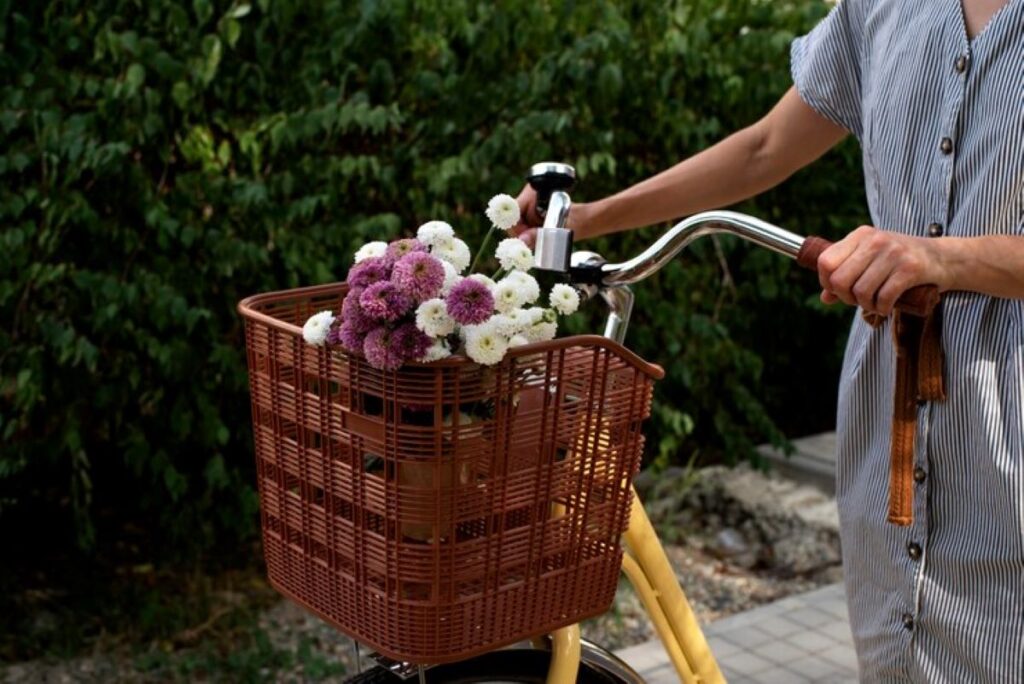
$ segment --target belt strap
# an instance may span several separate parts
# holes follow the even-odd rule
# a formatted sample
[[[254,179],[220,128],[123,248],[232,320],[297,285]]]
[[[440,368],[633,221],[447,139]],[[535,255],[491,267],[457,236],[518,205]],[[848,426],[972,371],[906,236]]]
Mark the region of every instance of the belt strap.
[[[945,400],[942,370],[944,361],[941,345],[941,307],[937,307],[923,318],[897,310],[893,315],[892,328],[896,353],[896,370],[890,454],[890,488],[887,520],[895,525],[906,526],[912,524],[914,487],[913,474],[918,402]],[[871,326],[878,326],[883,320],[876,315],[868,314],[864,316]]]

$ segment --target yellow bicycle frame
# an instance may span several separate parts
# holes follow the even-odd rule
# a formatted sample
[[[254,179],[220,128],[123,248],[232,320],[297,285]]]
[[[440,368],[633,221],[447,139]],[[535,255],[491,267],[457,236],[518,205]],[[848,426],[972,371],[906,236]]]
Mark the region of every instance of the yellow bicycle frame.
[[[652,525],[634,488],[629,525],[623,539],[626,547],[623,559],[623,570],[639,596],[682,682],[691,683],[717,683],[725,681],[722,674]],[[576,624],[552,632],[552,660],[547,679],[547,684],[575,684],[581,657],[580,627]]]

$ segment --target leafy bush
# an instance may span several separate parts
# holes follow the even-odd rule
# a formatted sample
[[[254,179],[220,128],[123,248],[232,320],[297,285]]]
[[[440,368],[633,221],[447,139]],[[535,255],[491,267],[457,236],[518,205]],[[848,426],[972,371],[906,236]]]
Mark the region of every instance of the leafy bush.
[[[243,342],[234,304],[246,294],[340,279],[357,245],[410,232],[426,218],[448,218],[462,234],[482,237],[482,207],[494,191],[517,192],[529,163],[550,158],[575,163],[582,180],[576,199],[595,199],[648,176],[758,118],[788,86],[788,44],[826,12],[823,3],[717,0],[477,3],[460,0],[188,1],[68,0],[58,3],[0,3],[0,221],[0,369],[0,520],[58,548],[94,545],[97,531],[130,520],[139,537],[173,555],[252,533],[255,504]],[[706,457],[747,457],[755,441],[830,425],[838,349],[846,314],[813,311],[814,281],[783,259],[724,239],[701,243],[639,291],[631,343],[640,354],[667,367],[652,431],[652,453],[685,462],[699,445]],[[863,219],[858,157],[850,147],[743,209],[801,232],[836,233]],[[650,229],[586,245],[611,257],[633,255],[656,234]]]

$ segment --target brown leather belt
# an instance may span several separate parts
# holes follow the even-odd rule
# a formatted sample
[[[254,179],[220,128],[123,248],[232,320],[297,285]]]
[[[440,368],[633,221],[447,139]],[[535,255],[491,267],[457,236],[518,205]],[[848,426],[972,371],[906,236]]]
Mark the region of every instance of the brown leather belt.
[[[890,487],[887,520],[895,525],[908,526],[913,522],[914,482],[913,478],[917,413],[920,403],[944,400],[943,366],[944,360],[941,345],[941,311],[939,294],[935,285],[913,287],[899,299],[892,317],[892,330],[896,355],[896,368],[890,453]],[[807,237],[796,260],[803,267],[816,271],[818,257],[831,243],[821,238]],[[875,329],[886,320],[882,316],[865,312],[864,319]]]

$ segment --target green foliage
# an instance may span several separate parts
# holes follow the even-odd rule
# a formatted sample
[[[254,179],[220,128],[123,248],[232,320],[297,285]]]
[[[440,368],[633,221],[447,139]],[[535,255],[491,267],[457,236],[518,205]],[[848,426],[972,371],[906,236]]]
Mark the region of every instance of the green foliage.
[[[717,0],[476,3],[463,0],[173,1],[69,0],[0,5],[0,321],[0,522],[46,524],[39,541],[60,547],[93,545],[110,525],[130,520],[171,555],[252,533],[255,505],[243,341],[234,303],[252,293],[340,279],[361,242],[407,234],[429,217],[447,219],[474,242],[483,237],[482,207],[494,192],[517,192],[528,164],[545,158],[573,162],[582,176],[576,199],[595,199],[654,173],[760,117],[789,85],[787,45],[827,10],[823,3]],[[815,282],[781,258],[724,240],[703,242],[639,291],[631,343],[640,354],[667,367],[649,443],[671,452],[743,457],[759,439],[780,440],[779,428],[811,429],[829,424],[842,317],[808,309]],[[801,232],[836,233],[864,220],[856,151],[848,148],[743,209]],[[612,258],[634,254],[656,234],[651,229],[586,245]]]

